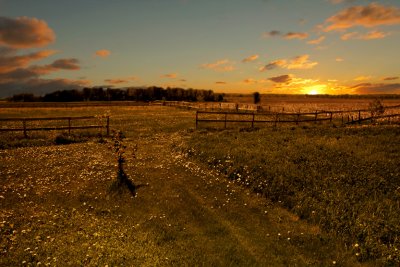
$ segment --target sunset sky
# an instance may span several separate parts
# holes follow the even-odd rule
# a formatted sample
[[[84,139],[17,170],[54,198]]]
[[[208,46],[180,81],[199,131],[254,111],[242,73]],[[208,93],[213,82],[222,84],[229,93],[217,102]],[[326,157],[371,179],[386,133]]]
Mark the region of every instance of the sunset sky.
[[[217,92],[234,93],[296,93],[307,94],[326,93],[331,94],[400,93],[400,0],[368,1],[364,0],[112,0],[0,0],[0,97],[23,92],[42,94],[53,90],[78,88],[86,86],[123,87],[152,86],[212,89]]]

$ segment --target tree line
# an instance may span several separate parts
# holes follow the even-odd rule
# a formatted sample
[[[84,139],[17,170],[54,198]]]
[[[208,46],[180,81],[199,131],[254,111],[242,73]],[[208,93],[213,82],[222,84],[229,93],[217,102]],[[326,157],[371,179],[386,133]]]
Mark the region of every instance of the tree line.
[[[90,88],[86,87],[81,90],[59,90],[54,92],[48,93],[43,96],[38,96],[29,93],[17,94],[14,95],[8,99],[9,101],[20,102],[68,102],[91,101],[154,101],[158,100],[175,101],[216,101],[220,102],[224,100],[224,94],[216,94],[211,90],[196,89],[170,88],[165,88],[153,86],[152,87],[140,88],[108,88],[96,87]]]

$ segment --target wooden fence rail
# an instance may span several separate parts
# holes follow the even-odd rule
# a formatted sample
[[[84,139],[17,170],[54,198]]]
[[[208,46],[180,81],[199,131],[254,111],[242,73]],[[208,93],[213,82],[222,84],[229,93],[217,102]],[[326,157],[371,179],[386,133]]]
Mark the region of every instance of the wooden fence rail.
[[[109,116],[99,118],[95,116],[81,116],[79,117],[52,117],[30,118],[0,118],[0,122],[22,122],[21,127],[4,128],[0,128],[0,132],[7,132],[22,131],[25,137],[28,137],[27,132],[30,131],[37,131],[60,130],[68,130],[69,135],[71,132],[71,130],[84,129],[101,129],[105,128],[107,137],[110,133],[110,121]],[[32,122],[35,121],[68,121],[68,126],[57,126],[29,127],[28,122]],[[71,122],[78,120],[91,120],[89,119],[105,120],[105,124],[88,125],[80,126],[73,126]]]
[[[296,125],[300,123],[308,123],[312,122],[316,123],[322,121],[329,121],[331,124],[333,120],[339,121],[343,124],[347,124],[360,123],[364,121],[371,121],[388,118],[389,122],[391,118],[400,117],[400,113],[375,116],[361,117],[362,112],[366,112],[369,110],[354,110],[350,111],[321,111],[301,113],[267,113],[245,112],[230,112],[208,111],[196,111],[196,129],[198,126],[199,122],[216,123],[223,123],[225,128],[227,128],[227,123],[249,123],[253,129],[255,123],[271,123],[276,126],[279,123],[295,123]],[[355,118],[352,116],[347,115],[347,123],[345,120],[344,113],[358,113],[358,117]],[[209,117],[202,117],[201,114],[209,114]],[[339,117],[334,117],[334,115],[339,115]]]
[[[305,122],[309,122],[328,121],[332,122],[333,117],[331,112],[325,112],[327,111],[320,112],[298,113],[262,113],[224,112],[202,111],[196,111],[196,129],[198,126],[199,122],[211,122],[224,123],[224,128],[226,128],[228,123],[247,123],[251,124],[252,129],[256,123],[272,123],[275,125],[278,123],[293,123],[297,124]],[[223,115],[223,119],[207,118],[199,118],[200,113],[201,114]],[[232,116],[245,117],[251,117],[251,119],[242,119],[232,118]],[[323,117],[318,117],[318,115],[323,115]]]
[[[370,122],[380,119],[388,118],[390,122],[390,118],[399,117],[400,117],[400,114],[391,114],[389,115],[382,115],[370,117],[365,118],[361,118],[357,120],[348,121],[346,124],[351,124],[360,123],[364,121],[372,121]]]

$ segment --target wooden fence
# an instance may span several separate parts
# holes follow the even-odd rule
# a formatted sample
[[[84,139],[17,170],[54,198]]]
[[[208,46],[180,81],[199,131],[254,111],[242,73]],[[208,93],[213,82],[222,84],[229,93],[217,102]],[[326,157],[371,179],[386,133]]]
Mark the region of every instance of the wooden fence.
[[[323,112],[305,113],[259,113],[249,112],[245,113],[241,112],[224,112],[202,111],[196,111],[196,129],[198,126],[199,122],[209,122],[223,123],[225,128],[227,128],[227,123],[248,123],[253,128],[255,124],[264,123],[270,123],[276,126],[279,123],[295,123],[296,125],[300,123],[309,122],[329,121],[332,122],[333,117],[333,113],[324,111]],[[206,117],[201,118],[202,114],[207,114]]]
[[[400,114],[391,114],[389,115],[382,115],[374,116],[363,118],[359,117],[359,119],[353,120],[346,122],[346,124],[352,124],[361,123],[366,121],[370,121],[373,122],[382,119],[388,119],[389,124],[392,118],[400,117]]]
[[[279,123],[294,123],[297,125],[300,123],[304,123],[328,121],[331,123],[335,121],[342,124],[348,124],[361,123],[365,121],[376,121],[386,119],[390,122],[391,118],[400,117],[399,113],[386,114],[377,116],[371,116],[370,110],[358,110],[336,111],[321,111],[301,113],[284,113],[262,112],[243,112],[199,111],[196,111],[196,128],[199,126],[199,122],[214,123],[223,123],[226,129],[228,123],[246,123],[253,128],[256,124],[265,123],[269,123],[275,126]],[[400,108],[399,106],[398,106],[384,108],[387,110],[393,109],[394,110]],[[369,114],[367,117],[365,113]]]
[[[0,108],[66,108],[89,107],[99,107],[106,106],[104,107],[133,106],[148,106],[149,104],[148,102],[138,101],[92,101],[70,102],[14,102],[0,101]]]
[[[22,131],[25,137],[28,137],[27,132],[30,131],[38,131],[61,130],[68,130],[69,135],[72,130],[83,129],[106,129],[106,135],[108,136],[110,133],[110,121],[109,116],[104,117],[90,116],[82,116],[80,117],[52,117],[30,118],[0,118],[0,122],[17,122],[17,126],[13,125],[11,128],[5,127],[0,127],[0,132],[15,132]],[[29,125],[29,122],[34,122],[37,121],[64,121],[68,122],[68,126],[60,125],[54,125],[50,126],[36,127]],[[77,121],[80,120],[95,120],[99,123],[88,125],[72,125],[72,121]],[[19,126],[18,128],[18,122],[20,122]]]

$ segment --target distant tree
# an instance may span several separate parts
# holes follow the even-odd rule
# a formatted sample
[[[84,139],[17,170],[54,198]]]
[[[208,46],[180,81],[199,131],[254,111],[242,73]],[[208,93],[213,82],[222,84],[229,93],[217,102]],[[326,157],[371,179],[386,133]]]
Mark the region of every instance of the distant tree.
[[[57,91],[50,93],[46,94],[43,98],[43,101],[48,102],[70,102],[83,101],[84,97],[82,92],[77,90],[60,90],[62,91]]]
[[[58,102],[83,101],[122,101],[126,100],[145,101],[165,100],[170,101],[197,101],[201,100],[206,101],[217,101],[222,102],[224,98],[224,94],[216,94],[211,90],[207,90],[175,88],[165,88],[153,86],[152,87],[122,88],[109,88],[103,89],[102,87],[84,88],[81,90],[60,90],[49,93],[42,97],[38,97],[31,94],[17,94],[9,98],[10,101],[35,101]]]
[[[10,101],[17,102],[33,102],[42,100],[39,98],[41,97],[37,97],[33,95],[35,94],[25,93],[21,93],[23,94],[19,94],[13,95],[10,99]]]
[[[260,103],[261,99],[261,96],[259,92],[254,92],[253,94],[254,104],[256,104]]]
[[[211,90],[203,90],[203,100],[206,101],[215,101],[215,99],[214,92]]]

